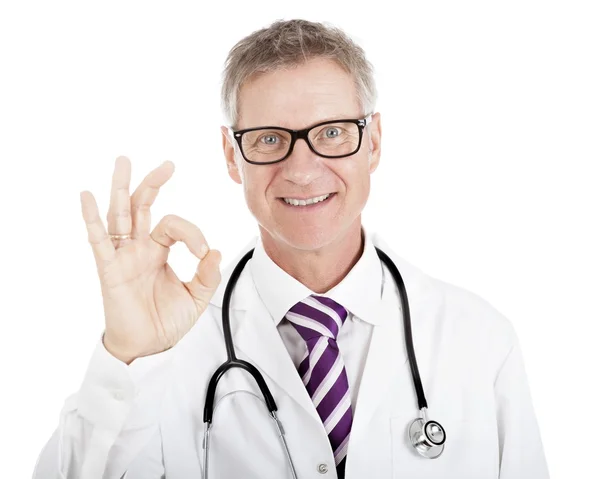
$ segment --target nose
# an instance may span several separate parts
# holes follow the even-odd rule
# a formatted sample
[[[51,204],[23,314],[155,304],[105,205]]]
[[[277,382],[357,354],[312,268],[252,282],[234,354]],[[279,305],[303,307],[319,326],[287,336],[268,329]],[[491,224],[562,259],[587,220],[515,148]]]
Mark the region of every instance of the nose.
[[[315,154],[309,147],[305,139],[298,139],[295,144],[292,152],[288,158],[282,162],[283,168],[283,175],[286,180],[302,186],[308,185],[323,174],[323,158]]]

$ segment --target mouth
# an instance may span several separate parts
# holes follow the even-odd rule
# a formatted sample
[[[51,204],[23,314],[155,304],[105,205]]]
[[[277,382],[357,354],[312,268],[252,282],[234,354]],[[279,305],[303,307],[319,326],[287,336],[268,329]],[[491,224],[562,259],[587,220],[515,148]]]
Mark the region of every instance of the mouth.
[[[311,210],[319,207],[331,201],[331,199],[336,195],[335,191],[334,193],[328,193],[324,195],[314,197],[305,199],[297,199],[293,198],[283,197],[277,198],[283,205],[300,210],[310,209]]]

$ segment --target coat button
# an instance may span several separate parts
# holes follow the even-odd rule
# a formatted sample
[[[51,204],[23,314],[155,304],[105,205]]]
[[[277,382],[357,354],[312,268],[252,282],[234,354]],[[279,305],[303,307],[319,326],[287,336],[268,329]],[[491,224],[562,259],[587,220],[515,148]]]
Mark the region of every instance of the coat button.
[[[328,472],[328,468],[327,464],[323,463],[320,463],[322,464],[319,464],[317,469],[320,474],[325,474]]]
[[[125,395],[124,391],[120,390],[114,390],[113,393],[114,400],[121,401],[125,400]]]

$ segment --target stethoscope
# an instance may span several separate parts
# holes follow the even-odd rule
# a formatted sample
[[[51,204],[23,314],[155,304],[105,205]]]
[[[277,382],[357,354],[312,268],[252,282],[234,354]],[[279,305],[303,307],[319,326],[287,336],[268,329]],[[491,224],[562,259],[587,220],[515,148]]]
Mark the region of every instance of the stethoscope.
[[[285,437],[284,429],[276,414],[277,406],[270,391],[258,369],[248,362],[237,358],[235,354],[229,318],[231,296],[235,285],[245,265],[252,256],[254,251],[254,247],[243,256],[234,269],[225,289],[222,308],[222,317],[224,337],[228,359],[215,372],[211,378],[207,390],[204,411],[204,418],[205,428],[203,445],[204,451],[204,466],[203,479],[208,478],[208,462],[210,438],[210,430],[213,421],[214,403],[217,383],[227,370],[237,367],[246,370],[253,376],[261,391],[270,415],[274,421],[281,442],[294,479],[298,478]],[[427,405],[418,368],[413,345],[410,315],[407,294],[403,280],[393,261],[382,251],[375,246],[377,254],[391,272],[399,291],[402,305],[406,347],[421,416],[412,421],[408,429],[409,440],[418,453],[424,457],[432,459],[439,457],[443,451],[446,438],[446,433],[441,424],[427,418]]]

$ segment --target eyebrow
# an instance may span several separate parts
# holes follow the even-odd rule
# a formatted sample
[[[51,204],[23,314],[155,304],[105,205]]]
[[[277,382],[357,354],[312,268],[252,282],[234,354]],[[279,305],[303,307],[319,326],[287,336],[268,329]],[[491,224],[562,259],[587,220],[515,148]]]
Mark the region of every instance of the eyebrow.
[[[310,128],[315,125],[325,122],[339,120],[344,119],[353,118],[353,115],[336,115],[336,116],[324,118],[312,123],[304,127],[306,128]],[[266,128],[273,127],[277,128],[277,127],[281,128],[294,129],[298,130],[298,128],[292,128],[288,126],[276,125],[271,123],[271,124],[258,125],[255,127],[248,127],[251,128]],[[358,116],[357,118],[362,118],[362,116]]]

